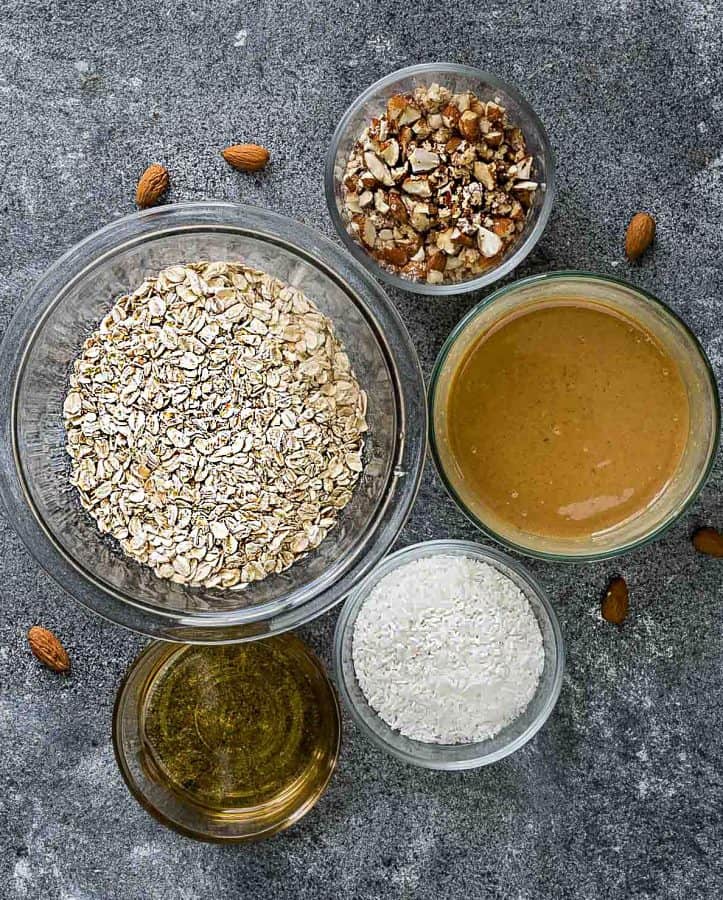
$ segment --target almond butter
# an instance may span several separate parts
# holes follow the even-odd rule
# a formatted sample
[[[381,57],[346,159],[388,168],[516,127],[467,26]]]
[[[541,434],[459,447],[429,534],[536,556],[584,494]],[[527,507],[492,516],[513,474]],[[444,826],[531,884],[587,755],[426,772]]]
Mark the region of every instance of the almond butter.
[[[620,625],[624,621],[628,614],[629,606],[629,594],[628,587],[623,577],[616,577],[611,580],[601,605],[601,612],[604,619],[609,622]]]
[[[70,669],[70,658],[59,640],[53,632],[40,626],[33,626],[28,632],[28,642],[33,655],[46,666],[57,673],[67,673]]]
[[[643,212],[639,212],[634,215],[629,224],[627,229],[625,243],[625,250],[626,254],[631,261],[637,260],[650,246],[653,242],[655,236],[656,226],[655,221],[651,215]]]
[[[169,176],[166,168],[159,164],[154,163],[145,170],[139,179],[136,190],[136,204],[143,209],[156,205],[164,193],[168,190],[169,184]]]
[[[222,151],[222,155],[226,162],[235,168],[242,171],[253,172],[263,169],[269,161],[270,157],[269,151],[265,148],[259,145],[253,144],[236,144],[228,147]]]
[[[704,527],[697,530],[693,536],[693,544],[696,550],[704,554],[718,558],[723,557],[723,534],[717,530],[711,527]]]

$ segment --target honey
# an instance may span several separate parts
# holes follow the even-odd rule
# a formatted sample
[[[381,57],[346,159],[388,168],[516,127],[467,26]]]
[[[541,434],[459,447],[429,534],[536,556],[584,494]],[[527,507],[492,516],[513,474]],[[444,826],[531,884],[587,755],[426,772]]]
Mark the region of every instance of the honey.
[[[121,768],[134,795],[158,818],[181,831],[210,840],[244,840],[269,835],[293,823],[314,804],[323,791],[335,766],[341,734],[337,699],[320,663],[300,640],[289,634],[247,643],[221,646],[155,645],[137,660],[120,694],[114,724],[114,738]]]

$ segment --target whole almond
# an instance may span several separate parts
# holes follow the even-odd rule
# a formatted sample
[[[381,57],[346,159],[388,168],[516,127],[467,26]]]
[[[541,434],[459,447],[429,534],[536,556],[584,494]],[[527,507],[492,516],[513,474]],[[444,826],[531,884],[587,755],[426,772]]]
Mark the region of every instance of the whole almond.
[[[715,557],[723,557],[723,534],[717,530],[711,527],[704,527],[697,530],[693,536],[693,544],[696,550],[704,554]]]
[[[54,633],[49,630],[39,626],[33,626],[28,632],[28,641],[32,652],[37,659],[52,670],[58,673],[67,673],[70,669],[70,659],[66,651]]]
[[[147,208],[156,205],[169,186],[169,178],[168,173],[165,167],[159,164],[154,163],[145,170],[139,179],[136,190],[136,204],[141,208]]]
[[[605,620],[614,624],[621,624],[627,616],[629,607],[629,594],[627,585],[625,581],[622,577],[616,577],[611,580],[606,593],[602,600],[601,609],[602,616]]]
[[[270,155],[269,151],[260,145],[252,144],[240,144],[230,146],[222,151],[223,158],[233,167],[242,171],[254,172],[263,169],[270,159]]]
[[[656,224],[651,214],[640,212],[634,215],[629,224],[626,233],[625,248],[626,254],[631,261],[637,260],[653,242],[656,230]]]

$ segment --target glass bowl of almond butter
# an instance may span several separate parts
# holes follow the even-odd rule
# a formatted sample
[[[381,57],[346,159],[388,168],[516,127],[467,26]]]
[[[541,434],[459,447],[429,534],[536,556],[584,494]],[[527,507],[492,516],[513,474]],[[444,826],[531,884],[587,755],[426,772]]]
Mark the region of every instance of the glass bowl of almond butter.
[[[549,220],[554,194],[554,155],[540,118],[518,91],[495,76],[469,66],[433,62],[401,69],[374,83],[351,104],[335,131],[326,161],[325,190],[331,218],[345,247],[381,280],[399,289],[430,295],[448,295],[477,290],[513,271],[533,249]]]

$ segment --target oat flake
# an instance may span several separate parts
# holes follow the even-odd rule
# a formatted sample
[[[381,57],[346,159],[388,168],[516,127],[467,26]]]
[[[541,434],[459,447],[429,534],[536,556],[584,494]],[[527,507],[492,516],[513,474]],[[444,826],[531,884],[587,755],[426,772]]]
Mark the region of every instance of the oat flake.
[[[366,400],[330,322],[303,293],[259,270],[225,261],[172,266],[119,299],[84,346],[73,367],[64,412],[72,481],[101,532],[112,534],[127,555],[152,568],[157,575],[182,584],[238,589],[289,567],[297,557],[316,548],[335,524],[340,510],[348,503],[361,472]]]

